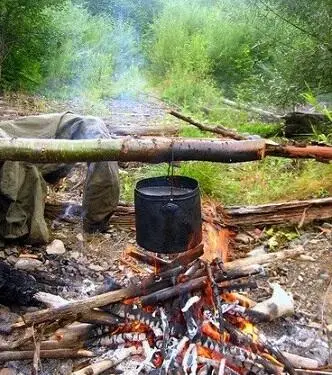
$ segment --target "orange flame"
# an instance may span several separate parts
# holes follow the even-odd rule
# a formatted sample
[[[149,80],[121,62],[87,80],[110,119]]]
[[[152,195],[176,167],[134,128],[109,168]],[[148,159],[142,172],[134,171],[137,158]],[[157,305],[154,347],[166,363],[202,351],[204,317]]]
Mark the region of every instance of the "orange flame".
[[[223,228],[218,228],[218,226],[208,222],[203,223],[203,233],[204,253],[202,257],[205,261],[211,262],[217,258],[221,259],[225,262],[227,261],[229,240],[230,240],[230,230]]]

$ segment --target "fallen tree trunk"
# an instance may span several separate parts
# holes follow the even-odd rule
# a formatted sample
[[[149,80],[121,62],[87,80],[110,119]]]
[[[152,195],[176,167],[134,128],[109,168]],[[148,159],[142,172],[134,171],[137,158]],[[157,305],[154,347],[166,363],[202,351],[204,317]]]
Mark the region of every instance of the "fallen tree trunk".
[[[220,213],[222,223],[230,226],[243,225],[255,225],[278,224],[296,224],[300,226],[315,220],[324,220],[332,218],[332,198],[322,198],[320,199],[316,199],[267,204],[252,206],[240,206],[226,207],[218,209],[218,213]]]
[[[158,163],[174,161],[185,161],[194,160],[230,163],[253,161],[262,159],[266,156],[275,156],[291,158],[299,158],[316,159],[320,161],[332,160],[332,146],[307,146],[303,147],[274,144],[262,139],[256,140],[226,141],[211,139],[153,138],[132,138],[75,140],[47,139],[0,138],[0,160],[23,161],[33,163],[62,163],[110,161],[132,161],[152,163]]]
[[[324,220],[332,218],[332,198],[316,199],[265,204],[254,206],[229,206],[217,208],[218,213],[220,216],[220,222],[228,226],[247,225],[290,224],[295,224],[301,226],[316,220]],[[52,219],[59,218],[64,212],[68,211],[69,205],[74,207],[75,216],[81,216],[82,210],[82,206],[76,203],[58,202],[46,202],[45,211],[45,216]],[[133,206],[126,207],[119,205],[115,211],[111,219],[111,224],[120,224],[125,223],[131,226],[135,226],[135,212]],[[206,221],[211,220],[207,216]],[[204,210],[203,212],[203,221],[204,219]]]
[[[220,100],[225,104],[234,108],[244,110],[248,112],[252,112],[257,114],[263,117],[264,119],[276,122],[280,122],[282,120],[282,116],[277,115],[269,111],[264,110],[256,107],[253,107],[249,105],[240,103],[224,98]]]

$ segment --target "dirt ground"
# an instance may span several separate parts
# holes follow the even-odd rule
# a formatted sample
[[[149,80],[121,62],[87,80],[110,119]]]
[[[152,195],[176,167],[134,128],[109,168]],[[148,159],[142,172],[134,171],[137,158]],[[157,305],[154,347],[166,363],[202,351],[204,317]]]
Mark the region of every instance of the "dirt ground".
[[[301,246],[304,253],[298,258],[272,264],[267,270],[267,278],[261,281],[258,289],[251,296],[257,300],[262,300],[272,295],[269,283],[276,282],[293,295],[295,303],[295,314],[290,318],[284,318],[275,326],[262,327],[264,332],[275,333],[275,337],[294,335],[294,327],[305,328],[313,332],[312,337],[320,337],[326,342],[332,342],[332,337],[327,341],[327,326],[332,324],[332,222],[321,222],[298,230],[297,238],[284,243],[277,250]],[[142,276],[123,262],[123,251],[130,245],[135,245],[135,232],[132,226],[111,225],[107,233],[92,235],[83,234],[81,221],[78,217],[64,220],[59,217],[48,222],[52,239],[62,240],[67,251],[62,255],[47,255],[45,246],[35,248],[24,245],[13,245],[0,248],[0,257],[14,266],[21,255],[34,254],[42,263],[41,269],[72,281],[74,286],[71,290],[60,291],[68,298],[83,297],[96,287],[115,278],[120,284],[125,285]],[[165,115],[164,109],[155,99],[146,104],[146,98],[140,102],[120,100],[112,101],[109,106],[111,113],[107,118],[107,123],[120,125],[157,124]],[[232,258],[238,258],[255,249],[267,251],[268,236],[265,235],[267,228],[237,228],[232,243]],[[85,165],[78,165],[73,172],[58,185],[49,189],[48,200],[67,201],[80,203],[83,194]],[[0,97],[0,121],[39,112],[38,106],[33,106],[32,102],[9,103]],[[315,341],[309,334],[311,341],[303,350],[306,355],[315,357]],[[259,237],[252,234],[260,232]]]

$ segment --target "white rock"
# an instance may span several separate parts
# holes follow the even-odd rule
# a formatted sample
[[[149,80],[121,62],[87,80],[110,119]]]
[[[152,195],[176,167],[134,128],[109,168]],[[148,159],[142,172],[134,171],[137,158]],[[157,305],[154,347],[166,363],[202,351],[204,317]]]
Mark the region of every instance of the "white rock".
[[[299,260],[308,261],[315,262],[315,260],[312,256],[304,254],[302,254],[299,256]]]
[[[255,248],[248,253],[248,256],[254,256],[252,257],[257,256],[264,255],[266,254],[265,247],[266,246],[263,245],[259,246]]]
[[[52,255],[61,255],[65,253],[66,251],[65,247],[62,241],[57,239],[54,239],[46,248],[46,250],[47,254]]]
[[[238,233],[235,238],[236,243],[237,242],[240,242],[244,244],[248,244],[253,241],[252,237],[244,233]]]
[[[15,268],[20,270],[29,271],[34,271],[42,266],[43,263],[40,261],[36,259],[28,258],[19,258],[15,264]]]
[[[93,271],[98,271],[96,272],[100,271],[103,271],[104,269],[104,268],[98,265],[92,264],[91,263],[88,267],[89,269]]]
[[[76,236],[76,239],[81,242],[84,242],[84,239],[82,234],[80,233],[79,232]]]

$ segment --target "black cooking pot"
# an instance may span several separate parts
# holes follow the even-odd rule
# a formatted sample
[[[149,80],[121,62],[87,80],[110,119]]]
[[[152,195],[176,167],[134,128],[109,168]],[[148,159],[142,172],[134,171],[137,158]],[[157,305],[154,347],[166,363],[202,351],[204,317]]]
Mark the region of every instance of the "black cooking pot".
[[[183,252],[196,246],[202,242],[201,212],[200,193],[197,181],[191,178],[180,176],[175,176],[171,177],[162,177],[150,178],[139,181],[136,186],[135,193],[136,235],[136,240],[139,245],[147,250],[162,253],[174,253]]]

